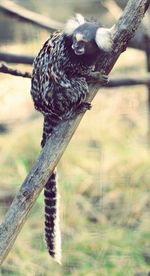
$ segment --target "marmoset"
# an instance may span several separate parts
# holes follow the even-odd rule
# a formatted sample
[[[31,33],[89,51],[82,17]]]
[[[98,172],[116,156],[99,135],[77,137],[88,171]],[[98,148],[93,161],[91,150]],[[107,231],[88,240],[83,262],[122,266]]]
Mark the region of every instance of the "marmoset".
[[[91,105],[86,100],[89,91],[88,86],[88,81],[98,81],[99,79],[103,82],[107,82],[107,77],[103,75],[102,77],[99,72],[95,72],[95,65],[99,56],[106,51],[110,51],[112,43],[111,36],[111,29],[105,28],[99,23],[93,20],[86,20],[81,14],[77,14],[74,18],[70,19],[66,24],[64,31],[58,31],[52,34],[48,40],[45,43],[34,61],[34,65],[32,77],[31,92],[35,107],[39,111],[44,115],[44,120],[43,135],[41,145],[43,147],[54,129],[59,123],[62,120],[70,118],[76,114],[84,111],[90,109]],[[56,172],[53,172],[45,186],[44,190],[45,204],[45,236],[48,250],[50,255],[60,262],[61,256],[61,236],[59,227],[58,188],[56,180]]]

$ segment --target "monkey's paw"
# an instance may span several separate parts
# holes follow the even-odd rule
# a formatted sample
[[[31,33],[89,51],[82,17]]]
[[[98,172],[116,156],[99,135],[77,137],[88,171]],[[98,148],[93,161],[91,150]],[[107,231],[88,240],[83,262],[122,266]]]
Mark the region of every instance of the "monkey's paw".
[[[87,82],[90,83],[99,83],[101,85],[107,85],[109,80],[108,77],[108,75],[103,74],[99,72],[91,72],[89,76],[87,78]]]
[[[77,114],[82,113],[86,111],[91,109],[92,105],[91,107],[91,103],[85,102],[84,102],[80,104],[76,110],[76,112]]]
[[[109,81],[108,75],[102,74],[100,74],[99,77],[98,83],[99,81],[101,85],[107,85]]]

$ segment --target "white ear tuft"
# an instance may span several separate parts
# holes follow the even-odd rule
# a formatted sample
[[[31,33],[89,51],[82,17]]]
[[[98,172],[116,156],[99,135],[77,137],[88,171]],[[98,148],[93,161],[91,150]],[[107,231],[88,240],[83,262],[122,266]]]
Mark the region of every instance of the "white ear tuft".
[[[105,51],[110,51],[112,46],[111,31],[111,29],[105,28],[101,28],[101,27],[97,29],[95,40],[96,43],[99,48]]]
[[[84,17],[80,14],[75,14],[77,15],[73,18],[68,20],[66,24],[64,29],[66,34],[71,35],[74,31],[76,28],[85,23],[85,21]]]
[[[78,21],[79,25],[81,25],[85,23],[85,18],[83,17],[84,16],[78,13],[76,15],[76,20]]]

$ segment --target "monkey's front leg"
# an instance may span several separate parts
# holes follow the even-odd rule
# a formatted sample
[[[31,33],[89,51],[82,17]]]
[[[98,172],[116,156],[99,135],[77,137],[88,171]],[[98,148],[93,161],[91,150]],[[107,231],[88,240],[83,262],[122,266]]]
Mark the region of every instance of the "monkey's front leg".
[[[90,72],[90,73],[87,77],[86,75],[86,80],[88,84],[95,83],[100,83],[98,84],[103,85],[105,86],[108,82],[109,81],[108,76],[99,72]]]
[[[100,83],[98,84],[103,85],[105,86],[108,82],[108,76],[99,72],[91,72],[87,77],[86,75],[86,80],[87,84],[94,83]],[[77,113],[81,113],[91,109],[91,103],[87,102],[81,102],[79,106],[77,107],[76,112]]]

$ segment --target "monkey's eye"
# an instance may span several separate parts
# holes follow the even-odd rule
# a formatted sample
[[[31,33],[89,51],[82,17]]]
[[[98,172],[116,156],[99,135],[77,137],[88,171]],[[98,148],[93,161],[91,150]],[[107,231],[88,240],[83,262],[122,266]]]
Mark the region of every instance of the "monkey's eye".
[[[78,43],[86,43],[87,41],[85,37],[82,33],[76,32],[78,33],[74,33],[73,38],[73,42]]]
[[[86,39],[79,39],[75,38],[76,43],[79,43],[84,45],[85,44],[88,42]]]

